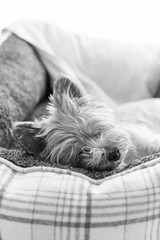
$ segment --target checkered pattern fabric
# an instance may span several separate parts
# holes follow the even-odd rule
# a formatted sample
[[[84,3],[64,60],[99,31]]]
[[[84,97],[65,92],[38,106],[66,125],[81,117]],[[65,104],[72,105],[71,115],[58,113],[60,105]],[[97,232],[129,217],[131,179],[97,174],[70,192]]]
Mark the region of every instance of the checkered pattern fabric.
[[[0,162],[0,240],[45,240],[95,240],[99,239],[104,240],[125,240],[149,239],[158,240],[160,237],[160,158],[157,159],[117,175],[101,180],[96,180],[90,179],[80,174],[65,170],[42,167],[37,167],[28,169],[24,169],[16,166],[1,157]]]

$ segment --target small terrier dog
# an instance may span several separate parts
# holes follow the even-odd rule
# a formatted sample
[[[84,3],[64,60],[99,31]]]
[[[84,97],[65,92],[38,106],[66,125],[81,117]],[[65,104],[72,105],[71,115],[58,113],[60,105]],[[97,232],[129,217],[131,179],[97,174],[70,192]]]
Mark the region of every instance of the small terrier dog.
[[[48,114],[40,119],[38,119],[33,122],[17,122],[13,124],[13,135],[16,139],[26,151],[32,154],[38,154],[45,159],[49,159],[50,161],[72,166],[85,168],[98,171],[110,170],[121,166],[143,156],[151,154],[160,151],[160,99],[149,99],[123,104],[113,111],[109,106],[104,103],[99,102],[94,98],[83,93],[79,86],[66,77],[62,77],[55,82],[53,94],[50,97],[50,102],[47,107]]]

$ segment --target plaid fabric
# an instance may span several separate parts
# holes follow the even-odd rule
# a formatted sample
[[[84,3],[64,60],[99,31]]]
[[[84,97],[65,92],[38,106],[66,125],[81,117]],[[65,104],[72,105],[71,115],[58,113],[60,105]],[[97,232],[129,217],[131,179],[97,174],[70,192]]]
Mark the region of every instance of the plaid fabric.
[[[65,170],[43,167],[39,167],[24,169],[16,166],[1,157],[0,162],[0,239],[3,240],[59,240],[95,240],[99,239],[104,240],[126,240],[137,239],[144,240],[148,239],[157,240],[160,238],[160,157],[147,163],[117,175],[96,181],[80,174]]]

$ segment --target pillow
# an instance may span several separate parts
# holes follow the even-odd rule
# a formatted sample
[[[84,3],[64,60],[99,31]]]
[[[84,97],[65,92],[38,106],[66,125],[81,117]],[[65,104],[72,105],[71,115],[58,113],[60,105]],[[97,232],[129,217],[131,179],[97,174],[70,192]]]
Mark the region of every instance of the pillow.
[[[3,43],[0,47],[0,146],[6,147],[10,147],[11,141],[10,129],[13,122],[16,121],[24,120],[44,97],[46,93],[47,85],[47,81],[46,72],[44,68],[39,60],[35,51],[28,43],[19,38],[15,35],[11,34]]]

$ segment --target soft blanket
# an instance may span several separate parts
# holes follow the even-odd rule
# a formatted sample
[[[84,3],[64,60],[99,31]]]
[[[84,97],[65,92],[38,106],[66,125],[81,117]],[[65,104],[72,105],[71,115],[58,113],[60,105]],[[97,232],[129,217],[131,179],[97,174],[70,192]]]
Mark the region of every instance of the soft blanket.
[[[49,74],[52,86],[54,80],[59,76],[59,73],[64,73],[70,76],[72,79],[85,88],[88,93],[95,94],[100,100],[109,101],[110,106],[114,100],[117,104],[144,98],[158,96],[160,91],[159,87],[160,61],[160,54],[159,45],[145,42],[139,42],[135,43],[106,38],[102,39],[78,34],[49,23],[36,21],[21,20],[7,27],[3,32],[3,34],[13,33],[31,44],[37,52],[40,59]]]

